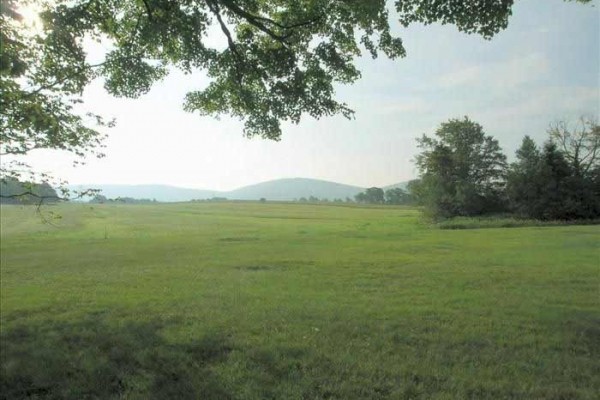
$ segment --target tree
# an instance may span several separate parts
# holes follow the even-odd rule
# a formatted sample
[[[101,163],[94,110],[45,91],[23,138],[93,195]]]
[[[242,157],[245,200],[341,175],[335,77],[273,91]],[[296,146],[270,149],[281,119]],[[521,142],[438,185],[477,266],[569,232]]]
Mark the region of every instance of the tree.
[[[384,192],[383,189],[376,187],[372,187],[367,189],[366,189],[365,193],[366,197],[366,202],[370,203],[371,204],[383,204],[385,200],[384,196]]]
[[[419,189],[421,198],[430,213],[435,216],[444,217],[459,215],[471,216],[500,210],[506,165],[506,159],[497,141],[484,133],[482,126],[466,118],[454,119],[442,124],[433,137],[423,136],[418,140],[419,148],[423,150],[415,159],[420,175]]]
[[[581,117],[576,126],[572,128],[564,120],[551,125],[548,132],[552,141],[562,153],[564,157],[571,166],[576,176],[584,177],[600,166],[600,126],[596,120],[592,118]]]
[[[96,204],[103,204],[109,201],[109,199],[105,196],[100,194],[96,194],[89,202],[89,203]]]
[[[85,61],[85,54],[81,46],[81,38],[72,37],[65,33],[65,37],[58,39],[59,32],[37,35],[27,30],[13,0],[3,0],[0,5],[0,89],[0,156],[16,156],[26,154],[35,149],[52,149],[69,151],[81,157],[90,154],[102,155],[99,151],[103,135],[91,127],[109,125],[99,115],[75,113],[75,108],[80,101],[81,92],[94,75]],[[39,180],[47,183],[50,177],[44,175],[36,176],[25,163],[13,161],[0,164],[0,178],[5,181],[9,179],[30,181]]]
[[[51,186],[46,183],[42,184],[37,184],[30,182],[22,182],[12,178],[10,178],[0,181],[0,203],[9,204],[39,204],[43,201],[57,201],[60,199],[55,190]]]
[[[596,218],[600,216],[600,189],[597,183],[597,168],[583,175],[576,168],[554,141],[545,144],[542,160],[541,173],[538,179],[542,187],[539,203],[535,217],[542,219],[556,219],[567,220]]]
[[[522,146],[517,152],[517,161],[511,165],[507,180],[507,194],[511,210],[521,217],[549,220],[555,219],[566,220],[593,218],[600,216],[600,193],[597,177],[594,171],[590,172],[587,177],[578,174],[554,141],[548,141],[540,152],[530,138],[525,137]]]
[[[535,208],[535,214],[532,216],[542,219],[572,219],[576,216],[572,214],[578,207],[573,202],[574,198],[573,194],[574,192],[573,181],[570,179],[573,173],[573,170],[554,142],[550,141],[545,144],[541,158],[541,163],[539,176],[536,179],[541,188],[540,195]]]
[[[367,203],[366,196],[365,192],[360,192],[354,196],[357,203]]]
[[[375,204],[383,204],[385,201],[384,193],[383,189],[376,187],[372,187],[367,189],[363,192],[358,193],[355,197],[356,202],[360,203]]]
[[[520,147],[516,152],[516,156],[517,160],[511,164],[507,176],[507,186],[506,190],[510,209],[520,216],[533,216],[541,213],[537,209],[541,206],[538,204],[541,193],[540,179],[542,157],[540,151],[533,140],[529,136],[525,136]]]
[[[421,205],[425,204],[424,203],[425,196],[422,191],[423,187],[421,179],[414,179],[409,181],[407,185],[407,190],[414,203]]]
[[[589,218],[597,218],[600,214],[600,168],[596,159],[597,143],[593,136],[598,126],[588,120],[581,119],[590,124],[579,130],[570,131],[565,123],[555,124],[549,131],[550,139],[540,151],[532,140],[526,136],[516,154],[517,160],[510,167],[507,177],[507,195],[511,210],[519,216],[540,219],[558,219],[567,220]]]
[[[412,198],[408,192],[401,188],[393,188],[385,191],[385,203],[388,204],[398,205],[403,204],[408,204],[412,202]]]
[[[207,87],[189,92],[185,98],[183,109],[203,115],[230,115],[244,120],[244,134],[278,140],[281,136],[281,122],[298,123],[304,114],[316,118],[339,113],[349,118],[354,114],[349,106],[335,99],[334,84],[351,84],[361,76],[354,61],[364,50],[374,58],[381,54],[392,59],[405,56],[406,52],[401,39],[392,34],[389,23],[390,13],[395,11],[403,27],[415,23],[453,24],[461,31],[489,38],[507,26],[514,0],[468,0],[451,2],[414,0],[396,1],[395,8],[387,1],[329,0],[59,0],[36,2],[25,0],[3,0],[0,4],[0,133],[1,153],[5,155],[23,155],[36,148],[62,149],[80,156],[94,154],[101,156],[102,126],[112,125],[96,115],[83,112],[80,105],[83,89],[94,79],[103,78],[106,90],[116,96],[135,98],[149,91],[153,84],[175,69],[188,73],[200,70],[207,72],[210,82]],[[41,10],[42,32],[33,32],[24,25],[16,5],[40,4]],[[108,51],[100,61],[92,62],[86,56],[85,39],[100,41]],[[2,175],[18,176],[20,165],[2,165]],[[208,36],[215,28],[222,33],[222,44]],[[592,0],[577,0],[586,4]]]

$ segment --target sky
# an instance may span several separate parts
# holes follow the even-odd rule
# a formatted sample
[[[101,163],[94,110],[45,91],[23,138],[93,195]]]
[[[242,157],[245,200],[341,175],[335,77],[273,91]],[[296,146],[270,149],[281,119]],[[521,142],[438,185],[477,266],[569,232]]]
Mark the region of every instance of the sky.
[[[600,114],[600,9],[597,0],[592,6],[553,0],[522,0],[516,2],[508,28],[489,41],[475,35],[464,35],[451,26],[412,26],[404,29],[394,22],[394,31],[402,38],[407,51],[407,58],[391,61],[381,57],[375,60],[367,56],[356,60],[363,77],[354,85],[337,87],[337,97],[357,112],[353,121],[339,116],[315,120],[305,116],[299,125],[284,124],[282,140],[278,142],[242,136],[243,122],[225,117],[218,119],[183,112],[182,105],[185,92],[206,86],[208,80],[201,71],[189,76],[174,72],[144,96],[135,100],[114,98],[104,92],[101,82],[93,83],[83,95],[89,110],[117,120],[117,127],[103,131],[108,135],[104,159],[89,158],[84,166],[73,167],[73,156],[55,151],[37,150],[25,158],[36,170],[49,172],[74,184],[162,184],[201,189],[228,190],[272,179],[302,177],[327,180],[364,187],[389,185],[415,178],[418,174],[412,161],[417,152],[416,138],[424,134],[431,135],[443,121],[466,116],[482,125],[486,133],[497,138],[510,161],[525,134],[540,144],[546,140],[549,124],[562,120],[574,123],[581,115],[596,116]]]

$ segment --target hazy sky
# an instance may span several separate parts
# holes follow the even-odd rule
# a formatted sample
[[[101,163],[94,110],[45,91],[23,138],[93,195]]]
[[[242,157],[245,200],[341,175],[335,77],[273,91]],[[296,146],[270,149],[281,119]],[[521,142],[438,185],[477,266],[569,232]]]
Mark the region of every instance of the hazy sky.
[[[417,174],[411,161],[417,151],[415,138],[424,133],[431,134],[442,121],[466,115],[483,125],[487,133],[496,137],[510,158],[526,133],[542,144],[547,136],[545,131],[550,123],[560,119],[574,121],[582,114],[598,116],[600,100],[600,15],[597,1],[594,7],[555,0],[518,0],[508,28],[490,41],[457,32],[455,28],[438,26],[401,28],[398,24],[395,30],[403,38],[408,54],[406,58],[394,61],[365,58],[357,60],[364,76],[355,85],[338,88],[338,98],[348,103],[357,112],[354,121],[338,117],[315,120],[305,117],[299,125],[285,125],[281,142],[243,138],[241,122],[227,118],[217,119],[185,113],[181,109],[184,93],[208,84],[202,72],[189,76],[173,74],[155,87],[148,95],[136,100],[116,99],[104,93],[99,82],[84,93],[88,108],[106,116],[117,117],[117,127],[108,130],[106,157],[76,168],[71,167],[73,158],[56,152],[38,151],[27,158],[35,168],[53,173],[73,183],[166,184],[187,187],[226,190],[266,180],[290,177],[309,177],[362,186],[383,186],[413,178]]]

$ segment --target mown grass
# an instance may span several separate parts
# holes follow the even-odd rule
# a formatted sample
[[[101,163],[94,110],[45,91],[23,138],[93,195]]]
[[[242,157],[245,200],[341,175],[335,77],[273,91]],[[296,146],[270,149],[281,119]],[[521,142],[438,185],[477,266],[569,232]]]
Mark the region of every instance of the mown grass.
[[[29,207],[2,207],[1,262],[1,361],[0,398],[223,399],[595,399],[600,389],[600,230],[598,226],[529,227],[510,229],[460,230],[433,229],[420,222],[419,212],[413,209],[265,203],[200,203],[151,205],[63,205],[56,208],[63,216],[60,229],[41,224]]]

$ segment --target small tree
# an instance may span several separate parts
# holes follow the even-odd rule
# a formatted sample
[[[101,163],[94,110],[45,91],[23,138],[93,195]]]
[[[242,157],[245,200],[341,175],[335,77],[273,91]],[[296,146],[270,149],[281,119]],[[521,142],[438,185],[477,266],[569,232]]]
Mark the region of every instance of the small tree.
[[[384,193],[383,189],[375,187],[371,187],[360,193],[354,196],[357,203],[378,204],[383,204],[385,201]]]
[[[417,140],[422,151],[415,160],[421,176],[419,187],[421,199],[429,212],[436,217],[449,217],[457,215],[476,215],[500,210],[502,206],[502,196],[506,167],[506,159],[497,141],[484,133],[482,126],[466,118],[454,119],[442,124],[433,137],[424,136]]]
[[[369,188],[365,191],[366,201],[371,204],[383,204],[385,200],[384,195],[384,193],[383,189],[376,187],[372,187],[370,188]]]
[[[400,205],[401,204],[407,204],[411,203],[412,199],[409,193],[401,188],[393,188],[385,191],[385,200],[386,204]]]
[[[355,196],[355,201],[358,203],[367,203],[366,196],[365,192],[361,192],[356,195]]]

